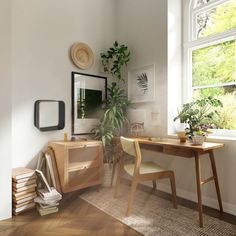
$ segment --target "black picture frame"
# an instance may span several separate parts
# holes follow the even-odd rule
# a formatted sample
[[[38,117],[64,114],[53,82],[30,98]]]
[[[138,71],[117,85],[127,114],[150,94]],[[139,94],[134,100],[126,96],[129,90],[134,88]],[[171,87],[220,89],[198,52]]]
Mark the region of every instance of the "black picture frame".
[[[72,83],[71,87],[71,91],[72,97],[71,95],[72,123],[72,135],[85,135],[92,134],[91,130],[98,124],[102,113],[102,106],[104,102],[107,98],[107,77],[77,72],[71,72],[71,79]]]

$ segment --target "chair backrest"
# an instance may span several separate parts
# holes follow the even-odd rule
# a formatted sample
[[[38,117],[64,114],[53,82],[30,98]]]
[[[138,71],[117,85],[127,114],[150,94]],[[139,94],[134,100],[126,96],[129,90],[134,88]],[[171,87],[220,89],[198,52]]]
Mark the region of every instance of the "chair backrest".
[[[141,162],[141,153],[138,141],[136,141],[132,139],[126,138],[122,136],[120,138],[122,148],[124,152],[125,152],[131,156],[135,158],[135,162],[137,166],[138,168]]]

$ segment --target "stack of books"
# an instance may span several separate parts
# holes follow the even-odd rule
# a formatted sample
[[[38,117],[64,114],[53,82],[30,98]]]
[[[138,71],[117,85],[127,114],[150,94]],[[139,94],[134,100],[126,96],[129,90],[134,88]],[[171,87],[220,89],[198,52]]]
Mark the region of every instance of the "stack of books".
[[[12,171],[12,177],[13,205],[13,215],[17,215],[22,212],[35,207],[34,199],[37,195],[35,190],[36,186],[36,179],[35,172],[34,170],[22,167],[18,167],[20,168],[14,168]]]
[[[37,191],[38,197],[34,199],[34,201],[37,205],[37,209],[41,216],[47,215],[53,213],[58,212],[59,201],[62,199],[62,195],[53,187],[50,187],[42,171],[36,169],[36,174],[41,183],[44,187],[45,188],[37,189]]]

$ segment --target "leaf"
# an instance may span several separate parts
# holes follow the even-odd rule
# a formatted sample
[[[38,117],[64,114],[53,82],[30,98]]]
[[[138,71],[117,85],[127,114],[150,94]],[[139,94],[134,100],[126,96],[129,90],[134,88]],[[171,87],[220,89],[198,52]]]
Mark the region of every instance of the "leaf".
[[[144,95],[148,89],[148,81],[147,74],[145,73],[141,73],[143,74],[136,76],[138,77],[137,80],[137,84],[141,89],[143,92]]]

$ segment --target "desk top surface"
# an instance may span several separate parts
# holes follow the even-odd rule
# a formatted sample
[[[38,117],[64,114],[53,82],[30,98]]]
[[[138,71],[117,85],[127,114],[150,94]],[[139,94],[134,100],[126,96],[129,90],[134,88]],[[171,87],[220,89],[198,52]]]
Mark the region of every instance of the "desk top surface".
[[[196,151],[204,151],[211,150],[223,147],[225,145],[222,143],[204,142],[202,145],[194,145],[189,141],[184,142],[186,143],[182,143],[177,139],[158,138],[148,138],[136,137],[131,139],[137,140],[140,144],[156,145],[167,146],[172,146],[182,148],[190,149]]]

